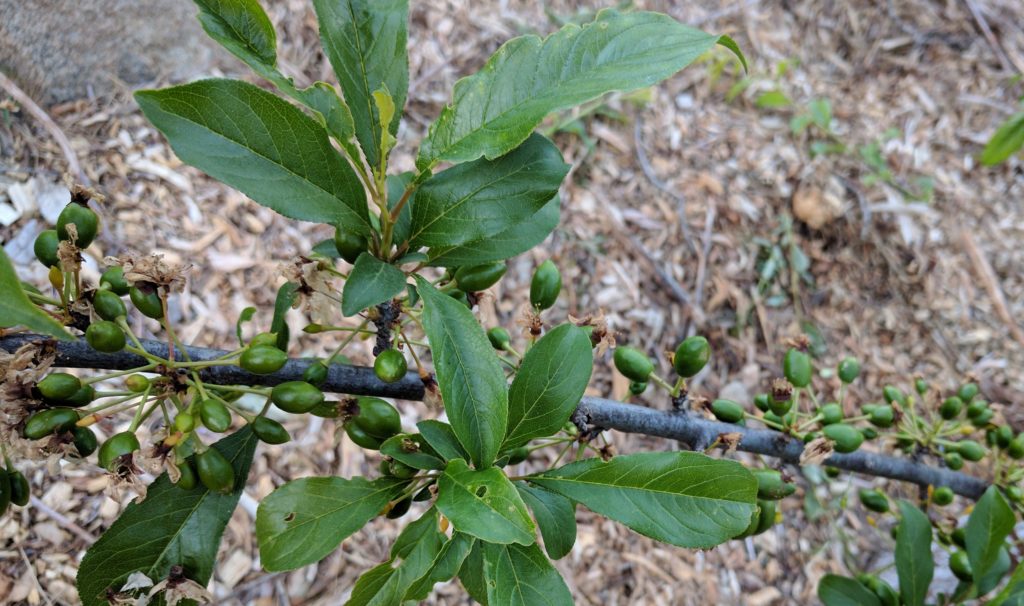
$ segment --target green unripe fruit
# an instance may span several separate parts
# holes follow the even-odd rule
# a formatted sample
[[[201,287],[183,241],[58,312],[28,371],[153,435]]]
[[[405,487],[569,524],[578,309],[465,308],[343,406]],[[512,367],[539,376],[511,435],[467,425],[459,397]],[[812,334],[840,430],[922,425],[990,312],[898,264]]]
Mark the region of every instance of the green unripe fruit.
[[[59,243],[59,239],[55,230],[45,230],[38,235],[34,243],[34,252],[38,261],[47,267],[60,267],[60,261],[58,253]]]
[[[241,354],[240,361],[240,366],[247,371],[256,374],[271,374],[281,369],[287,361],[288,357],[286,353],[274,347],[264,346],[249,347]]]
[[[985,456],[986,452],[985,448],[977,442],[972,440],[963,440],[956,443],[957,451],[965,460],[975,462],[979,461]]]
[[[406,374],[408,370],[407,362],[403,354],[396,349],[388,349],[381,352],[376,358],[374,364],[374,370],[377,377],[382,381],[386,383],[393,383],[402,379]]]
[[[16,506],[23,507],[28,504],[31,495],[29,482],[25,476],[20,471],[14,470],[8,470],[8,476],[10,487],[10,503]]]
[[[1014,459],[1019,459],[1024,458],[1024,433],[1018,435],[1012,439],[1006,448],[1008,456]]]
[[[985,433],[985,439],[986,445],[991,448],[995,448],[997,446],[996,433],[994,429],[988,428]]]
[[[807,353],[794,348],[790,348],[785,355],[783,364],[784,374],[786,378],[794,387],[801,388],[807,387],[811,381],[813,372],[811,358]]]
[[[143,393],[150,385],[150,380],[145,376],[138,374],[129,375],[125,380],[125,385],[130,392],[137,393]]]
[[[147,317],[158,320],[163,319],[163,305],[160,296],[155,288],[144,288],[137,286],[132,286],[129,290],[129,299],[138,311]]]
[[[632,395],[640,395],[645,392],[648,386],[648,382],[638,381],[631,381],[629,384],[629,390]]]
[[[819,409],[819,413],[822,417],[821,422],[822,425],[830,425],[841,422],[843,418],[843,411],[841,405],[837,403],[829,403]]]
[[[833,479],[839,477],[841,474],[841,469],[831,466],[826,466],[824,469],[826,476]]]
[[[757,498],[767,500],[779,500],[791,495],[795,492],[796,486],[783,480],[780,472],[775,470],[767,469],[752,470],[758,484]]]
[[[90,429],[86,427],[73,426],[71,430],[75,447],[81,457],[87,457],[97,450],[98,446],[98,441],[94,432]]]
[[[235,482],[235,472],[229,461],[215,448],[211,447],[195,456],[196,471],[202,484],[211,491],[226,494],[230,493],[234,490]]]
[[[673,368],[679,376],[685,378],[693,377],[703,369],[710,359],[711,349],[706,337],[696,335],[687,338],[678,345],[673,357]]]
[[[350,263],[354,264],[360,254],[367,251],[368,247],[368,241],[364,236],[351,233],[338,226],[335,233],[334,240],[335,247],[341,258]]]
[[[345,423],[345,429],[346,433],[355,444],[363,448],[370,450],[379,450],[383,440],[370,435],[354,423]]]
[[[1024,498],[1024,491],[1020,487],[1013,485],[1015,486],[1006,486],[1005,491],[1006,496],[1012,503],[1021,503]]]
[[[9,506],[11,501],[11,486],[8,472],[2,467],[0,467],[0,517],[5,513]]]
[[[856,577],[860,582],[875,594],[882,606],[899,606],[900,602],[899,595],[888,583],[874,575],[867,574],[863,574]]]
[[[507,465],[515,465],[521,463],[527,459],[530,453],[529,449],[525,446],[521,446],[508,452],[509,459],[508,460]]]
[[[877,407],[871,412],[869,420],[875,427],[886,428],[891,427],[893,424],[895,416],[895,409],[890,405],[882,405]]]
[[[278,385],[273,388],[271,394],[271,400],[279,409],[295,414],[300,414],[309,412],[324,401],[324,394],[319,388],[303,381],[290,381]]]
[[[960,550],[955,552],[950,556],[949,563],[950,569],[958,579],[966,583],[970,583],[973,579],[973,574],[968,555],[965,551]]]
[[[328,368],[324,362],[320,361],[317,361],[310,364],[303,373],[303,380],[306,382],[316,386],[322,385],[326,380],[328,376]]]
[[[753,535],[760,523],[760,509],[756,509],[751,513],[750,521],[745,530],[735,537],[737,539],[741,539]]]
[[[757,526],[753,533],[755,536],[766,531],[775,524],[776,516],[776,502],[771,500],[764,500],[758,499],[758,505],[760,509],[758,516],[759,521]]]
[[[55,433],[71,430],[79,419],[79,414],[72,408],[53,408],[35,413],[28,418],[23,429],[24,437],[31,440],[36,440],[44,438]]]
[[[991,408],[986,408],[983,412],[975,417],[970,419],[971,424],[979,428],[983,428],[994,418],[995,413]]]
[[[401,423],[400,416],[396,408],[388,402],[379,398],[369,397],[360,397],[358,401],[359,413],[346,426],[354,424],[368,435],[383,441],[401,432]]]
[[[70,240],[69,225],[74,224],[77,237],[75,244],[78,248],[83,249],[87,248],[95,238],[99,229],[99,219],[95,212],[85,206],[72,202],[67,205],[58,216],[56,227],[56,232],[60,240]]]
[[[720,421],[730,423],[737,423],[744,419],[744,411],[742,406],[735,401],[723,399],[717,399],[711,405],[711,410],[714,416]]]
[[[906,396],[901,390],[894,386],[890,385],[886,385],[883,389],[883,396],[886,402],[890,404],[895,403],[902,405],[906,405]]]
[[[960,387],[957,394],[963,401],[968,402],[972,400],[980,391],[976,383],[966,383]]]
[[[647,381],[654,369],[654,366],[650,359],[642,352],[637,349],[626,346],[620,346],[615,349],[613,356],[614,363],[619,372],[628,379],[641,382]]]
[[[179,480],[174,484],[179,488],[183,490],[192,490],[198,483],[195,471],[190,460],[186,459],[179,464],[178,468],[180,475]]]
[[[232,419],[230,410],[220,401],[212,398],[210,398],[200,402],[198,406],[199,414],[204,426],[216,433],[222,433],[228,430],[231,426]]]
[[[932,494],[932,502],[938,506],[946,506],[953,502],[954,496],[952,489],[946,486],[936,487]]]
[[[987,400],[972,400],[967,406],[967,416],[970,420],[976,418],[982,415],[989,409]]]
[[[862,433],[855,428],[844,423],[838,423],[831,425],[825,426],[822,431],[823,435],[834,443],[834,448],[836,452],[843,453],[848,453],[856,451],[864,441],[864,437]]]
[[[956,471],[962,469],[965,461],[959,452],[949,452],[944,455],[944,462],[949,469]]]
[[[49,374],[36,384],[36,388],[40,394],[47,400],[56,401],[66,400],[74,395],[82,386],[80,380],[73,375],[63,372],[55,372]]]
[[[68,407],[77,408],[90,404],[95,398],[96,393],[95,388],[91,385],[83,385],[79,390],[74,393],[71,397],[57,403]]]
[[[859,430],[866,440],[872,440],[878,437],[878,431],[873,427],[863,427]]]
[[[996,430],[996,440],[999,447],[1004,449],[1008,448],[1010,443],[1014,438],[1014,433],[1012,428],[1006,425],[1001,425]]]
[[[139,450],[141,446],[138,439],[134,433],[129,431],[125,431],[114,435],[100,446],[98,457],[100,466],[108,471],[114,472],[126,456]]]
[[[511,338],[507,330],[501,327],[493,327],[487,331],[487,337],[493,348],[499,351],[504,351],[509,347]]]
[[[856,358],[850,357],[845,357],[839,364],[837,368],[837,373],[841,381],[846,384],[852,383],[859,375],[861,367],[859,362]]]
[[[467,293],[459,289],[455,289],[447,292],[448,296],[458,301],[467,307],[471,308],[473,306],[469,300]]]
[[[963,402],[958,396],[952,396],[944,400],[939,409],[940,415],[944,420],[951,420],[959,416],[963,410],[964,406]]]
[[[290,436],[287,430],[278,422],[263,416],[255,418],[252,424],[253,431],[260,440],[266,443],[275,445],[279,444],[283,444],[290,441]]]
[[[390,475],[391,475],[400,479],[409,479],[415,476],[418,472],[418,470],[400,461],[392,460],[390,463]]]
[[[773,397],[769,396],[769,402],[770,412],[771,412],[780,417],[788,414],[793,405],[792,399],[784,400],[775,400]]]
[[[126,338],[123,331],[118,325],[111,321],[103,320],[89,325],[86,331],[86,340],[91,347],[99,352],[110,353],[117,352],[123,350],[126,344]]]
[[[129,294],[130,288],[124,277],[123,268],[119,266],[113,266],[104,271],[100,278],[100,286],[105,287],[118,296],[124,296]]]
[[[959,527],[954,529],[950,536],[950,538],[954,544],[961,548],[966,548],[966,535],[964,527]]]
[[[455,273],[454,278],[459,289],[468,292],[474,292],[486,290],[499,281],[507,271],[505,262],[499,261],[481,265],[460,267]]]
[[[872,511],[879,513],[887,513],[890,509],[889,501],[885,494],[875,489],[861,489],[858,494],[860,500],[864,507]]]
[[[915,389],[920,396],[924,396],[927,392],[929,388],[928,383],[923,379],[919,378],[915,380]]]
[[[253,337],[249,344],[249,347],[266,346],[277,348],[278,336],[276,333],[264,332],[258,334]]]
[[[398,519],[405,515],[410,509],[412,502],[412,498],[411,496],[395,503],[388,511],[386,515],[387,519]]]
[[[881,404],[872,403],[868,403],[861,406],[861,410],[862,414],[870,416],[870,414]]]
[[[325,401],[310,411],[310,414],[322,418],[337,418],[341,416],[341,412],[339,408],[339,403],[336,401]]]
[[[821,436],[820,432],[809,432],[804,435],[802,439],[803,443],[808,444],[814,440],[819,438]]]
[[[187,412],[179,412],[175,418],[173,424],[176,431],[186,434],[192,431],[195,427],[195,419],[193,415]]]
[[[126,316],[127,310],[121,298],[116,294],[109,290],[100,290],[95,293],[93,301],[93,307],[97,315],[104,320],[115,320],[119,317]]]
[[[763,412],[768,412],[770,409],[770,405],[769,398],[768,394],[763,393],[757,394],[754,398],[754,404],[757,409]]]
[[[555,303],[562,287],[562,281],[560,271],[550,259],[542,263],[535,271],[531,280],[530,295],[531,305],[538,310],[544,310],[552,307]]]

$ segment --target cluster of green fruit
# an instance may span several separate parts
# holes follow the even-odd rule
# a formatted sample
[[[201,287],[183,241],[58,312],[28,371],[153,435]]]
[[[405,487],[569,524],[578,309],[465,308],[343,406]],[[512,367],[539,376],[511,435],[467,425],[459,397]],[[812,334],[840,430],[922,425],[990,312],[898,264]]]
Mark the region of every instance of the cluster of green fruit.
[[[29,483],[26,477],[19,471],[14,468],[8,460],[6,469],[0,465],[0,515],[3,515],[11,505],[22,507],[28,504],[30,497]]]
[[[696,376],[708,363],[711,353],[711,348],[706,338],[702,336],[693,336],[684,340],[679,344],[671,358],[672,367],[679,378],[674,386],[669,386],[667,382],[656,374],[654,364],[648,356],[638,349],[627,346],[618,346],[613,353],[613,360],[616,368],[620,373],[631,381],[629,388],[632,394],[639,395],[646,391],[650,380],[667,388],[673,397],[678,396],[685,385],[685,380]]]

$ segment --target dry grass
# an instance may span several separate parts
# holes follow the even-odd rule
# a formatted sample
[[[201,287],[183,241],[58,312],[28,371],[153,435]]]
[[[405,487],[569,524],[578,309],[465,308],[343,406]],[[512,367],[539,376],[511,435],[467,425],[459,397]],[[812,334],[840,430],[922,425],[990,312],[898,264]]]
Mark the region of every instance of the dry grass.
[[[696,6],[672,2],[637,3],[736,38],[751,62],[752,85],[730,103],[724,97],[741,75],[729,70],[713,83],[710,67],[722,52],[656,88],[642,108],[618,97],[607,102],[623,119],[601,114],[583,120],[594,147],[569,134],[555,135],[574,171],[563,190],[563,223],[546,245],[511,262],[507,279],[479,309],[484,320],[513,326],[533,266],[551,256],[563,269],[567,291],[554,317],[605,311],[620,340],[659,353],[694,331],[708,336],[716,351],[713,368],[696,383],[697,392],[748,400],[779,372],[784,342],[811,322],[828,343],[823,365],[851,352],[867,362],[855,401],[874,399],[885,382],[905,386],[919,374],[944,391],[971,375],[1018,429],[1023,428],[1024,348],[1010,325],[1024,316],[1024,167],[1020,156],[997,168],[980,167],[974,157],[1022,92],[1008,68],[1024,63],[1024,9],[1017,0],[976,0],[999,45],[980,35],[966,2],[795,1],[786,3],[731,0]],[[123,90],[107,98],[50,108],[50,114],[70,138],[90,179],[106,194],[104,235],[89,252],[93,259],[130,250],[162,252],[169,261],[192,264],[189,287],[174,306],[183,339],[201,345],[226,345],[233,339],[234,319],[246,305],[259,306],[266,327],[281,265],[330,234],[328,229],[287,221],[178,162]],[[852,562],[867,566],[891,544],[855,507],[811,521],[802,514],[799,499],[788,500],[783,524],[750,542],[733,542],[703,553],[665,547],[581,510],[578,546],[558,566],[581,604],[801,604],[813,602],[817,578]],[[292,444],[259,449],[247,494],[227,530],[213,588],[220,604],[274,604],[338,604],[359,574],[383,559],[400,524],[377,520],[318,565],[280,576],[260,571],[252,528],[253,504],[285,480],[312,474],[367,472],[377,462],[318,422],[291,418]],[[66,518],[60,522],[37,506],[0,518],[0,603],[75,603],[72,578],[86,542],[74,527],[96,536],[115,519],[120,505],[104,496],[104,481],[88,466],[65,466],[59,476],[26,466],[43,505]],[[411,169],[413,145],[445,102],[454,80],[477,69],[502,40],[525,31],[551,32],[555,26],[533,1],[413,3],[411,31],[411,91],[395,169]],[[800,110],[814,97],[831,100],[838,137],[851,149],[881,140],[887,128],[899,132],[881,146],[898,183],[924,174],[934,180],[934,200],[926,205],[907,202],[895,186],[863,183],[867,168],[857,153],[811,158],[808,140],[788,132],[792,109],[762,110],[754,105],[761,91],[783,90]],[[17,114],[0,129],[0,191],[32,182],[44,203],[46,184],[59,183],[64,166],[58,147],[36,123]],[[788,299],[779,307],[757,292],[756,238],[772,238],[793,212],[794,198],[811,204],[795,212],[820,228],[796,221],[789,235],[809,259],[809,281],[794,288],[787,275],[772,292]],[[317,45],[315,19],[303,0],[280,0],[269,9],[280,32],[282,67],[300,80],[329,77]],[[31,263],[31,243],[45,221],[31,209],[0,234],[25,277],[42,283],[43,273]],[[590,388],[594,393],[623,397],[627,386],[602,358]],[[614,435],[618,452],[675,447],[659,439]],[[436,604],[467,603],[456,583],[439,589]],[[325,353],[332,343],[303,336],[295,351]],[[637,156],[638,139],[666,192],[655,186]],[[408,423],[433,413],[419,402],[402,406]],[[573,16],[578,3],[557,1],[546,4],[552,15]],[[845,528],[852,556],[843,557],[838,527]],[[669,275],[688,300],[672,293],[658,273]],[[773,74],[780,60],[796,60],[776,82]],[[368,343],[352,356],[358,363],[370,361]],[[225,73],[240,74],[237,64],[224,62]]]

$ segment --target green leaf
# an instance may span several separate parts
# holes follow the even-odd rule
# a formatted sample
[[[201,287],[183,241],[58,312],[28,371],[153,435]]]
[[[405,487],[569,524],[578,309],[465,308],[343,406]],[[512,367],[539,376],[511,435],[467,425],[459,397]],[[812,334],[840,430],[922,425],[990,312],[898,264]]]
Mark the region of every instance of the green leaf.
[[[415,174],[407,171],[399,174],[387,175],[386,184],[388,192],[388,209],[393,210],[400,200],[406,189],[413,181]],[[412,208],[415,203],[415,190],[402,209],[393,227],[393,242],[400,244],[406,242],[409,238],[411,227]]]
[[[479,541],[474,541],[473,545],[459,570],[458,576],[461,583],[472,599],[484,606],[488,606],[487,584],[484,575],[484,544]]]
[[[394,101],[385,85],[381,88],[373,92],[372,95],[379,119],[379,126],[381,134],[380,148],[379,152],[380,158],[380,164],[377,170],[378,174],[386,174],[387,162],[387,158],[396,141],[395,137],[388,129],[395,116],[395,106]]]
[[[974,582],[977,592],[977,596],[982,596],[988,593],[997,587],[1004,576],[1009,570],[1012,564],[1009,552],[1006,543],[999,550],[997,558],[995,562],[989,569],[986,574],[979,578],[975,578]]]
[[[552,142],[541,135],[535,134],[514,150],[495,160],[482,159],[449,168],[427,179],[418,190],[412,215],[411,242],[414,247],[423,246],[452,247],[483,239],[500,233],[528,219],[549,202],[556,193],[569,168]]]
[[[359,255],[344,285],[342,297],[342,310],[345,316],[352,316],[370,307],[386,301],[399,294],[406,287],[406,278],[404,273],[396,267],[380,260],[365,251]]]
[[[108,588],[119,589],[131,573],[140,571],[156,583],[166,578],[172,566],[183,565],[187,577],[205,587],[212,574],[221,536],[235,508],[244,485],[258,439],[247,426],[213,445],[232,463],[236,477],[235,490],[229,494],[208,491],[201,483],[191,490],[184,490],[171,483],[166,473],[161,475],[148,488],[147,497],[140,503],[131,503],[116,521],[88,551],[79,568],[77,583],[80,598],[84,606],[108,605],[106,592]]]
[[[539,487],[531,486],[523,482],[516,482],[515,485],[524,501],[533,513],[542,536],[545,549],[549,557],[555,560],[560,559],[571,551],[576,541],[575,503],[562,496]]]
[[[353,161],[359,160],[360,155],[353,141],[355,130],[352,114],[349,108],[338,94],[334,87],[327,83],[319,81],[304,89],[296,89],[290,80],[272,80],[279,88],[316,112],[318,120],[339,143]]]
[[[445,468],[445,462],[423,437],[419,434],[398,434],[386,440],[381,446],[380,451],[382,455],[389,456],[416,469],[427,470],[441,470]]]
[[[459,441],[469,454],[477,468],[487,467],[493,462],[505,434],[508,417],[508,397],[505,376],[496,355],[479,323],[465,305],[440,292],[421,276],[416,276],[418,291],[424,302],[422,319],[431,350],[438,384],[451,425]]]
[[[5,252],[0,247],[0,327],[22,326],[31,330],[52,336],[62,340],[72,340],[73,338],[62,325],[31,302],[22,287],[14,268]]]
[[[1013,115],[998,128],[996,132],[986,145],[981,156],[982,163],[986,165],[993,165],[1001,163],[1007,159],[1014,153],[1024,147],[1024,111]]]
[[[240,190],[257,202],[293,219],[344,226],[352,232],[369,235],[370,229],[365,192],[352,168],[332,147],[322,126],[282,99],[253,85],[233,80],[211,79],[159,90],[137,91],[135,97],[146,116],[166,136],[175,152],[183,161]]]
[[[931,550],[932,536],[932,526],[926,514],[909,502],[902,499],[899,503],[901,520],[897,529],[895,556],[901,599],[906,606],[920,606],[924,604],[934,575],[934,563]]]
[[[1015,518],[1013,511],[999,490],[994,486],[990,486],[975,506],[969,517],[965,528],[966,540],[966,549],[974,578],[979,579],[985,576],[997,562],[1000,550],[1007,536],[1014,526]]]
[[[432,448],[447,461],[455,459],[470,459],[469,455],[458,439],[451,425],[437,420],[430,419],[418,422],[417,426],[423,437]]]
[[[487,543],[483,545],[483,572],[486,583],[487,603],[504,606],[573,606],[572,595],[561,576],[536,544],[525,546],[514,544],[506,545]]]
[[[319,242],[313,246],[312,251],[318,254],[331,259],[340,259],[340,255],[337,250],[332,237]]]
[[[389,134],[396,135],[408,88],[408,58],[406,52],[408,17],[408,0],[313,0],[318,19],[322,45],[339,81],[355,122],[356,135],[371,167],[378,167],[381,162],[380,144],[381,138],[380,118],[372,96],[373,92],[383,87],[389,91],[397,110],[389,125]]]
[[[200,10],[199,20],[207,34],[241,60],[254,69],[264,66],[274,67],[276,63],[276,35],[271,21],[256,0],[194,0]]]
[[[454,528],[484,541],[496,543],[508,543],[513,542],[527,545],[535,542],[535,526],[515,487],[499,468],[492,467],[479,471],[472,470],[463,460],[452,460],[438,480],[437,508],[450,520]]]
[[[811,118],[816,126],[826,132],[831,132],[832,115],[831,104],[829,100],[824,98],[818,98],[809,102],[808,107]]]
[[[519,447],[535,438],[549,436],[559,431],[568,420],[583,395],[591,376],[593,364],[592,346],[589,338],[583,330],[571,324],[562,324],[544,335],[525,355],[509,390],[509,420],[503,450]]]
[[[787,107],[792,104],[791,100],[782,92],[777,90],[771,90],[763,93],[756,98],[755,103],[756,107],[764,109],[771,109]]]
[[[455,83],[452,105],[445,108],[430,130],[419,151],[417,165],[421,170],[435,165],[438,161],[465,162],[482,156],[492,159],[503,155],[523,142],[548,113],[574,106],[615,90],[628,91],[650,86],[674,74],[719,42],[729,45],[726,38],[705,33],[681,24],[666,15],[648,12],[619,13],[613,10],[602,10],[594,22],[583,26],[571,24],[544,39],[530,35],[509,40],[491,57],[480,71]]]
[[[415,581],[406,592],[404,600],[414,600],[418,602],[427,599],[435,584],[450,580],[457,574],[475,542],[475,538],[463,533],[455,532],[450,540],[446,542],[432,564],[428,572]]]
[[[1024,606],[1024,566],[1017,566],[1003,590],[988,603],[988,606]]]
[[[439,556],[446,538],[439,530],[437,511],[431,507],[422,517],[408,525],[399,536],[392,550],[391,559],[372,569],[358,579],[346,606],[388,606],[401,604],[410,585],[428,573]]]
[[[242,328],[244,324],[250,322],[257,310],[255,307],[250,306],[243,309],[236,322],[236,335],[239,341],[240,346],[244,346],[245,344],[243,339]]]
[[[277,339],[276,346],[283,351],[287,351],[290,332],[286,319],[286,314],[293,306],[298,296],[299,285],[292,282],[286,282],[279,287],[275,300],[274,313],[272,319],[270,331],[277,335]]]
[[[405,483],[393,478],[382,478],[371,482],[359,476],[350,480],[336,477],[309,477],[286,483],[273,492],[261,502],[257,512],[256,531],[262,564],[269,571],[291,570],[318,561],[330,553],[346,538],[361,528],[381,511],[389,501],[400,495]]]
[[[530,482],[558,493],[586,506],[593,511],[624,524],[640,534],[674,545],[691,548],[710,548],[740,534],[748,525],[755,509],[757,484],[755,478],[743,465],[732,461],[718,460],[693,452],[657,452],[614,457],[606,462],[597,458],[581,461],[529,478]]]
[[[817,593],[819,598],[825,606],[881,606],[879,599],[870,589],[855,579],[831,574],[826,574],[819,583]]]
[[[531,249],[542,242],[558,225],[560,213],[560,197],[556,195],[531,217],[493,236],[452,248],[438,248],[430,249],[430,266],[455,267],[465,265],[477,265],[510,258]]]

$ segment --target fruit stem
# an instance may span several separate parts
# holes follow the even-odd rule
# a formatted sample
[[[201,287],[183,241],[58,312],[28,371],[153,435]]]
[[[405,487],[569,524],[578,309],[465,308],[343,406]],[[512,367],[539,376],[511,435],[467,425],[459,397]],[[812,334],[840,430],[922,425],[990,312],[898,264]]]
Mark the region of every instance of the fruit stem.
[[[26,291],[25,293],[28,297],[32,301],[37,304],[60,306],[63,304],[59,301],[52,298]]]
[[[678,395],[678,393],[673,386],[652,371],[649,376],[650,380],[666,390],[670,395],[670,396],[674,397]]]
[[[84,386],[93,384],[101,381],[141,372],[145,372],[153,370],[157,364],[155,363],[151,363],[146,365],[136,368],[108,373],[81,380],[81,384]]]
[[[128,431],[135,432],[144,419],[143,415],[144,405],[152,388],[152,384],[150,383],[143,394],[142,399],[137,408],[135,416],[130,426]]]

